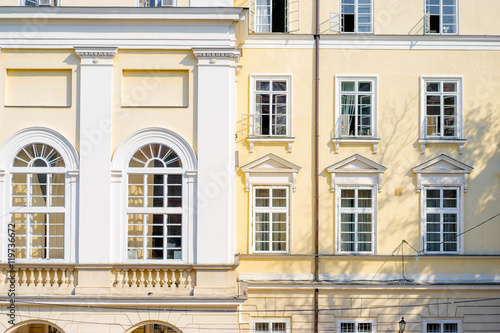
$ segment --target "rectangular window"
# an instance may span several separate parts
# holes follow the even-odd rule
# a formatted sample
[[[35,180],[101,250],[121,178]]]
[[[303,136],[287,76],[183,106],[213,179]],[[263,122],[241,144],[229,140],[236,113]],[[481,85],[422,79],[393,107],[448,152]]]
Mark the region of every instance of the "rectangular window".
[[[255,252],[288,252],[288,232],[289,208],[288,187],[264,187],[256,186],[253,190],[253,208],[254,242],[254,248]]]
[[[428,322],[424,323],[424,333],[458,333],[459,331],[459,323],[457,322],[444,321],[442,322],[439,321],[435,322]]]
[[[424,79],[424,97],[425,119],[425,138],[461,138],[461,129],[459,125],[461,121],[461,81],[457,79],[430,79]]]
[[[11,216],[11,221],[14,225],[16,250],[16,258],[23,259],[64,259],[64,228],[65,213],[13,213]]]
[[[372,4],[372,0],[341,0],[341,32],[360,33],[369,33],[373,32],[372,24],[373,10]]]
[[[260,33],[287,32],[287,10],[288,0],[251,0],[251,9],[252,11],[251,15],[254,16],[254,26],[255,32]]]
[[[182,260],[182,174],[153,174],[129,173],[128,178],[128,212],[127,255],[128,259],[149,260]]]
[[[174,7],[176,2],[176,0],[138,0],[138,6],[141,7]]]
[[[370,188],[340,188],[339,210],[339,248],[340,252],[366,252],[373,253],[374,221],[374,209],[375,205],[374,194],[374,190]]]
[[[24,6],[52,6],[56,5],[58,1],[56,0],[24,0]]]
[[[274,78],[266,79],[254,78],[254,106],[255,108],[253,116],[254,118],[253,123],[254,125],[253,134],[257,136],[269,136],[284,137],[289,136],[290,131],[289,128],[289,78]]]
[[[458,34],[458,29],[457,0],[426,0],[426,13],[425,18],[426,22],[426,34]]]
[[[373,132],[372,129],[373,99],[374,85],[373,81],[353,79],[342,79],[340,82],[340,129],[342,137],[371,137]]]
[[[270,320],[272,321],[262,321],[254,322],[254,330],[252,330],[256,333],[284,333],[288,332],[288,326],[286,321],[274,321]]]
[[[340,321],[340,332],[359,333],[369,333],[374,332],[373,327],[373,322],[371,321]]]
[[[426,252],[446,253],[454,253],[458,252],[459,215],[460,206],[459,202],[459,188],[450,187],[438,188],[429,188],[425,189],[424,207],[425,211],[425,248]]]

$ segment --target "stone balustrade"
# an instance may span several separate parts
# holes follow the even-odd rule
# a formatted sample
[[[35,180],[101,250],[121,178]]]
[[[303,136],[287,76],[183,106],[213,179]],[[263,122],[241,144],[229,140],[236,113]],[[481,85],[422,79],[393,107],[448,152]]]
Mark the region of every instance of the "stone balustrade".
[[[184,296],[188,296],[193,294],[194,287],[196,286],[196,272],[191,266],[181,267],[174,267],[166,266],[160,267],[156,266],[140,267],[125,267],[115,266],[111,271],[111,278],[113,287],[115,292],[127,294],[143,294],[148,291],[161,294]],[[117,289],[121,289],[119,292]]]
[[[73,265],[54,265],[32,264],[16,264],[12,272],[8,265],[0,265],[0,292],[6,294],[11,287],[12,282],[11,278],[13,275],[16,294],[42,294],[46,293],[59,294],[72,294],[77,284],[77,271]]]

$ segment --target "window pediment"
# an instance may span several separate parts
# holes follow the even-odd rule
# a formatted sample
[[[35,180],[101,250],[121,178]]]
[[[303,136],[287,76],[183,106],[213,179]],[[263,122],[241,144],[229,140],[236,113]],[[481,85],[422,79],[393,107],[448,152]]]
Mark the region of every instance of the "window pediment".
[[[464,191],[467,191],[468,179],[468,174],[473,171],[473,167],[467,165],[446,155],[442,154],[438,156],[412,169],[412,170],[417,176],[417,190],[419,193],[423,185],[439,184],[443,185],[450,184],[460,185],[464,187]]]
[[[360,182],[364,185],[377,185],[379,193],[382,188],[382,176],[387,168],[378,163],[375,162],[356,153],[355,155],[336,163],[326,168],[329,173],[331,173],[331,190],[334,191],[337,184],[342,183],[344,179],[346,183],[356,184]],[[353,176],[358,180],[354,181],[352,176]],[[336,175],[341,174],[340,178]]]
[[[257,183],[259,178],[261,179],[266,176],[266,174],[274,175],[276,185],[282,184],[282,185],[291,183],[295,192],[296,188],[297,174],[300,171],[301,167],[294,164],[273,154],[269,154],[261,158],[242,167],[241,170],[245,173],[246,183],[245,187],[246,187],[247,192],[250,188],[251,183]],[[284,175],[282,177],[277,177],[276,174]]]

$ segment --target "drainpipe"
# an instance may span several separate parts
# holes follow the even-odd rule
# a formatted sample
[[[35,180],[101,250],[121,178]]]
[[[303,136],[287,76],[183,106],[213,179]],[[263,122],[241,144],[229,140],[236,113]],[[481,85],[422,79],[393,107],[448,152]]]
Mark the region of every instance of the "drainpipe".
[[[314,269],[314,282],[319,282],[319,78],[319,50],[320,28],[319,24],[320,0],[315,0],[315,26],[314,41],[315,71],[314,78],[315,84],[314,88],[315,100],[314,104],[315,112],[315,141],[314,145],[315,149],[314,155],[314,167],[315,171],[314,178],[314,184],[315,198],[314,203],[315,225],[314,252],[315,250]],[[319,289],[315,287],[314,292],[314,333],[319,333]]]

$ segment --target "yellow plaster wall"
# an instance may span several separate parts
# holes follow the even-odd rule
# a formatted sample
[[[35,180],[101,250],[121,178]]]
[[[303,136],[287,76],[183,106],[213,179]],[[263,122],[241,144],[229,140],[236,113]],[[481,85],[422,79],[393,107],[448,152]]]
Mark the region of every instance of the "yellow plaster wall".
[[[292,243],[293,253],[310,253],[313,249],[313,235],[312,186],[313,182],[312,173],[312,154],[311,131],[313,118],[312,107],[312,88],[313,78],[310,69],[306,64],[310,63],[313,55],[312,50],[262,50],[244,49],[244,55],[239,64],[243,66],[240,73],[237,77],[238,82],[237,89],[237,120],[237,148],[240,153],[239,161],[240,167],[270,153],[274,154],[298,165],[302,168],[298,175],[297,191],[292,193],[293,199],[293,231],[294,239],[302,239],[303,241]],[[293,124],[292,134],[295,138],[292,153],[288,153],[286,144],[255,144],[254,152],[250,153],[246,137],[241,134],[241,114],[249,114],[249,92],[250,74],[273,74],[271,73],[292,74],[292,104]],[[237,189],[237,252],[248,253],[248,219],[249,213],[248,208],[249,192],[244,191],[244,174],[238,170]]]
[[[410,169],[441,154],[445,154],[474,167],[469,179],[469,189],[465,196],[465,231],[497,213],[500,192],[498,170],[500,159],[497,153],[498,135],[500,131],[500,118],[490,116],[500,112],[500,106],[495,93],[500,87],[500,56],[496,51],[353,50],[320,50],[320,177],[319,181],[320,199],[320,253],[331,254],[335,252],[335,196],[330,190],[330,175],[325,168],[356,153],[360,154],[388,168],[384,175],[382,191],[378,194],[377,255],[391,255],[404,240],[420,250],[420,193],[416,192],[416,178]],[[291,154],[287,152],[285,144],[255,144],[254,153],[250,153],[245,137],[238,133],[237,146],[241,167],[271,152],[302,167],[298,174],[297,191],[293,193],[293,232],[291,237],[293,254],[313,254],[313,126],[312,52],[308,50],[280,49],[245,49],[241,60],[242,70],[238,77],[238,115],[249,113],[249,74],[266,73],[293,73],[292,86],[292,120],[293,134],[296,138]],[[381,139],[377,154],[373,154],[370,145],[340,146],[339,154],[335,154],[331,139],[334,134],[335,75],[378,75],[378,132]],[[468,139],[463,156],[459,154],[457,145],[428,145],[425,154],[421,154],[419,144],[420,76],[463,76],[464,137]],[[249,193],[244,190],[244,174],[239,170],[237,186],[237,252],[244,254],[249,251]],[[498,250],[497,240],[489,235],[500,233],[500,225],[490,223],[465,235],[465,254],[497,254]],[[276,273],[294,272],[303,273],[307,266],[301,261],[285,260],[287,264],[278,264],[256,256],[242,260],[239,272],[260,272],[264,270]],[[415,273],[423,269],[426,273],[445,272],[444,259],[422,266],[416,266]],[[371,266],[362,261],[352,267],[353,273],[362,273]],[[466,264],[461,270],[472,273],[478,267]],[[484,265],[479,268],[484,274],[492,270],[491,265]],[[395,196],[395,188],[403,189],[403,196]],[[407,254],[414,254],[407,245]],[[241,131],[241,122],[236,127]]]
[[[113,132],[113,151],[129,135],[141,129],[149,127],[161,127],[171,130],[184,138],[196,152],[196,118],[193,93],[196,59],[192,53],[187,51],[146,51],[120,50],[114,61]],[[186,107],[124,107],[122,103],[122,74],[124,70],[136,70],[156,72],[174,70],[187,71],[187,92],[188,98]],[[153,78],[136,82],[136,89],[129,88],[137,93],[137,96],[130,96],[125,99],[129,102],[137,98],[137,104],[141,104],[141,97],[156,92],[157,86],[156,82]]]
[[[320,165],[323,177],[320,182],[321,253],[331,253],[333,249],[334,233],[332,223],[334,216],[334,194],[329,191],[328,175],[324,168],[357,153],[388,167],[384,175],[382,192],[378,194],[378,254],[390,254],[405,239],[416,248],[420,245],[420,194],[416,192],[415,177],[410,169],[443,153],[476,168],[470,175],[469,190],[465,195],[465,230],[498,213],[496,203],[500,194],[495,166],[499,160],[496,137],[500,130],[500,118],[489,116],[500,111],[500,104],[493,92],[500,87],[500,60],[498,52],[477,51],[473,52],[462,51],[352,50],[321,50],[321,84],[320,89],[321,111]],[[378,75],[378,133],[381,140],[377,154],[372,154],[369,146],[340,146],[339,154],[333,154],[330,141],[334,124],[334,76],[340,74],[367,75]],[[428,146],[423,156],[417,143],[419,135],[420,91],[420,76],[463,76],[464,137],[468,139],[463,155],[459,155],[457,146]],[[465,235],[465,252],[469,254],[498,253],[498,247],[491,238],[483,239],[482,235],[500,232],[500,226],[492,223]],[[403,196],[395,197],[395,188],[403,188]]]
[[[77,148],[77,84],[79,59],[73,51],[65,50],[16,50],[3,48],[0,57],[0,89],[3,93],[0,96],[0,107],[2,108],[0,114],[0,142],[2,142],[14,133],[24,128],[36,126],[46,127],[54,130],[60,133],[64,136]],[[15,106],[6,106],[6,91],[8,91],[9,97],[13,100],[18,100],[25,95],[25,91],[20,90],[17,94],[15,90],[10,90],[6,87],[7,81],[7,69],[22,70],[62,71],[71,73],[70,107],[51,107],[33,106],[29,107]],[[46,101],[49,104],[57,104],[59,97],[52,101],[49,97]],[[36,95],[36,91],[32,93]],[[18,94],[22,96],[15,96]]]

